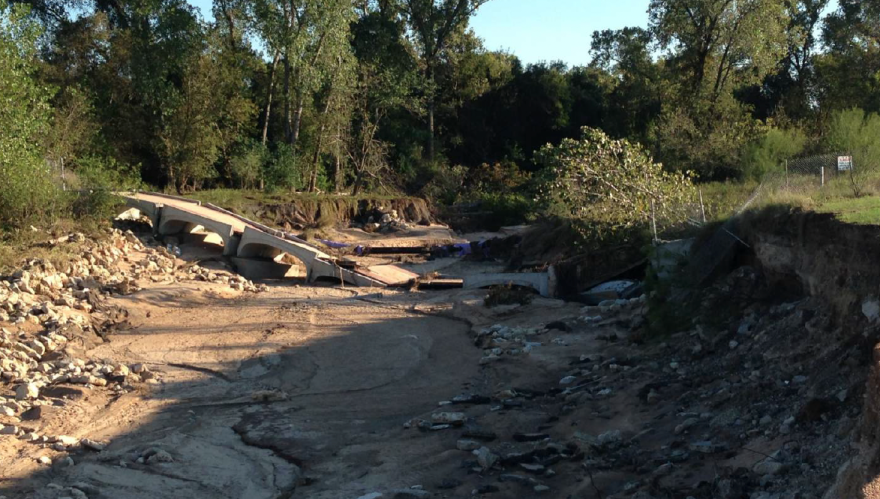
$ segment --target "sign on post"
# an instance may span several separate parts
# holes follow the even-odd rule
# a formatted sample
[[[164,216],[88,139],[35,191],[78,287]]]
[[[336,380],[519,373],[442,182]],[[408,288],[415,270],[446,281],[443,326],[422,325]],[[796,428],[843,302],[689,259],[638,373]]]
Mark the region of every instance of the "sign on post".
[[[852,156],[838,156],[837,163],[838,171],[847,171],[852,170]]]

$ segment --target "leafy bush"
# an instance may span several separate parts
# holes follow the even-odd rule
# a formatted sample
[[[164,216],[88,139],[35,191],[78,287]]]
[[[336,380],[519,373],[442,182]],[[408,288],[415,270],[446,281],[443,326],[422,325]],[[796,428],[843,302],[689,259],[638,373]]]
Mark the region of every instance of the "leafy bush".
[[[26,8],[2,3],[0,7],[0,87],[2,94],[0,101],[0,187],[0,223],[19,225],[32,218],[55,208],[58,200],[58,188],[52,182],[51,169],[44,159],[44,152],[38,139],[47,131],[49,115],[48,92],[37,83],[34,78],[37,40],[40,34],[36,24],[28,20]]]
[[[580,140],[564,139],[558,146],[546,145],[536,155],[545,166],[539,197],[551,214],[571,219],[585,242],[597,244],[610,238],[628,240],[633,234],[638,234],[655,221],[660,230],[680,223],[688,214],[682,209],[694,199],[694,189],[690,173],[669,173],[658,163],[654,163],[648,154],[640,145],[610,138],[601,131],[584,126]]]
[[[270,191],[283,189],[288,190],[301,190],[305,185],[303,175],[297,165],[297,158],[295,153],[289,145],[285,144],[279,144],[269,159],[264,168],[265,182],[265,188]]]
[[[880,141],[876,138],[880,137],[880,116],[875,113],[866,114],[862,109],[853,108],[834,113],[826,138],[827,144],[830,150],[848,154],[853,157],[853,166],[849,173],[850,185],[855,196],[862,196],[865,179],[876,173],[880,168]]]
[[[229,171],[233,184],[238,186],[243,189],[252,189],[259,186],[267,158],[267,153],[266,148],[261,144],[256,142],[252,142],[243,145],[230,160]]]
[[[477,197],[481,211],[492,213],[483,222],[487,230],[497,230],[502,226],[515,225],[527,222],[536,211],[534,200],[524,194],[508,193],[484,193]]]
[[[534,298],[535,292],[529,288],[520,287],[509,284],[508,285],[496,286],[491,287],[487,295],[484,299],[484,306],[491,307],[502,305],[515,305],[513,304],[525,305],[529,304]]]
[[[798,129],[783,130],[771,127],[763,137],[747,146],[743,156],[742,168],[744,177],[758,180],[762,178],[768,173],[782,171],[782,165],[784,160],[791,158],[802,152],[807,141],[806,135]]]
[[[74,216],[106,216],[113,215],[113,209],[120,203],[120,199],[112,193],[116,191],[120,191],[141,189],[143,185],[138,168],[130,165],[119,163],[112,157],[89,156],[78,159],[75,171],[77,190],[71,192],[70,206]]]

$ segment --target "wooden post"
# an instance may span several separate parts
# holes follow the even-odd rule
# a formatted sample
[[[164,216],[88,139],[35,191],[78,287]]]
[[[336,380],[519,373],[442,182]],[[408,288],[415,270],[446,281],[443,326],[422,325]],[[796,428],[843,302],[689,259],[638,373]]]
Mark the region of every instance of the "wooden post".
[[[655,203],[653,199],[652,198],[651,205],[651,215],[652,219],[653,237],[654,244],[656,244],[658,240],[657,233],[655,214]]]
[[[820,167],[821,179],[821,186],[824,186],[825,184],[825,170],[824,166],[822,166]]]
[[[789,174],[788,161],[786,158],[785,163],[785,176],[786,188],[790,187],[789,186]]]
[[[699,195],[700,205],[702,218],[702,222],[705,224],[706,222],[706,218],[703,200],[702,192],[701,187],[698,189]]]

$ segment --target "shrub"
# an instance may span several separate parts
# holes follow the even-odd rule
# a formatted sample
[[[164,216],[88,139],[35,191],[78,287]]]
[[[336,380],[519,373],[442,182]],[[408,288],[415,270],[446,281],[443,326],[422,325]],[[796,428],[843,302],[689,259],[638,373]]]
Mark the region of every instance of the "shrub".
[[[113,215],[112,211],[120,203],[120,199],[114,195],[114,191],[136,190],[143,187],[138,168],[130,165],[119,163],[112,157],[89,156],[78,159],[75,171],[76,177],[77,190],[71,192],[70,205],[74,216],[97,216],[101,217]]]
[[[742,171],[745,178],[759,180],[769,173],[782,171],[782,164],[784,160],[794,157],[802,152],[807,141],[806,135],[799,129],[784,130],[772,128],[758,140],[748,145],[743,155]]]
[[[233,183],[243,189],[252,189],[257,187],[260,183],[261,178],[264,174],[264,169],[268,154],[265,147],[261,144],[256,142],[252,142],[243,145],[230,160],[229,167],[229,173]]]
[[[862,109],[853,108],[834,113],[826,138],[827,145],[831,150],[851,155],[853,159],[853,166],[849,173],[850,185],[854,195],[858,196],[862,195],[866,179],[880,170],[880,142],[877,138],[880,134],[880,117],[875,113],[866,114]]]
[[[654,163],[648,154],[640,145],[610,138],[601,131],[585,127],[579,140],[565,139],[557,146],[547,145],[537,153],[537,158],[545,166],[539,198],[551,215],[569,218],[582,237],[582,242],[594,245],[612,238],[624,241],[640,233],[654,222],[660,230],[677,224],[686,218],[685,206],[694,199],[694,190],[690,173],[669,173],[658,163]]]
[[[265,165],[264,176],[265,174],[265,186],[266,190],[271,191],[282,189],[289,190],[301,190],[305,185],[303,175],[297,165],[297,158],[292,148],[287,144],[279,144]]]
[[[0,187],[0,223],[15,225],[21,225],[29,219],[56,208],[58,197],[58,188],[52,182],[51,169],[44,159],[44,152],[39,140],[47,130],[49,115],[48,92],[37,83],[33,77],[36,66],[36,49],[39,31],[35,23],[27,19],[27,8],[3,3],[0,7],[0,99]]]

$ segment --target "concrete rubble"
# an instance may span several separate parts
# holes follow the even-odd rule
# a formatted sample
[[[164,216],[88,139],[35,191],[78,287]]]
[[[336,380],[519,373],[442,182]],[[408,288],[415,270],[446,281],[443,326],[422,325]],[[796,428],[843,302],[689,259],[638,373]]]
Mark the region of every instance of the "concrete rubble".
[[[82,234],[75,233],[50,241],[49,245],[84,243],[82,254],[59,269],[47,260],[33,259],[5,278],[0,278],[0,322],[7,325],[0,328],[0,443],[5,438],[16,438],[57,453],[39,458],[42,464],[56,464],[70,458],[62,454],[76,450],[102,452],[108,443],[87,438],[64,435],[40,435],[31,426],[53,411],[63,410],[71,396],[76,397],[84,390],[106,390],[119,394],[135,391],[140,385],[161,384],[161,376],[142,363],[128,364],[84,356],[83,343],[100,342],[106,328],[111,327],[124,312],[106,305],[106,297],[113,295],[126,295],[136,292],[144,281],[160,282],[205,281],[229,286],[232,290],[255,293],[265,289],[239,276],[222,274],[196,265],[184,264],[163,248],[144,245],[132,232],[113,229],[109,238],[100,242],[88,242]],[[154,459],[165,463],[164,455]]]

